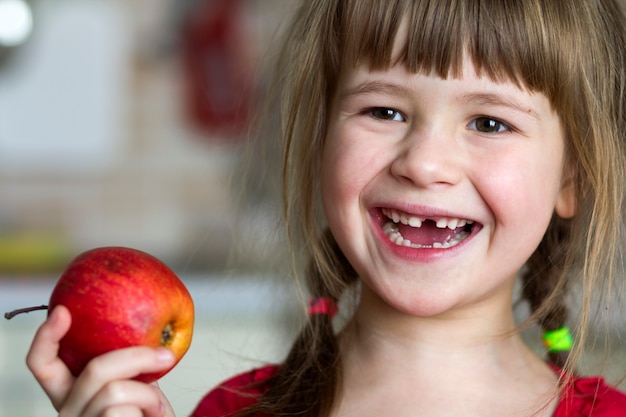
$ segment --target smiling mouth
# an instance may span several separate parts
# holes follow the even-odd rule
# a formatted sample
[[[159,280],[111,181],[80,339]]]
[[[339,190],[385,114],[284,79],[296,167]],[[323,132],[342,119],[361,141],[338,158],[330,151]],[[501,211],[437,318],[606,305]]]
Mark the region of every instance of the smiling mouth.
[[[382,213],[386,218],[382,226],[382,230],[389,240],[397,245],[418,249],[445,249],[454,247],[469,237],[474,226],[474,222],[468,219],[444,217],[434,218],[429,218],[414,216],[391,209],[383,208]]]

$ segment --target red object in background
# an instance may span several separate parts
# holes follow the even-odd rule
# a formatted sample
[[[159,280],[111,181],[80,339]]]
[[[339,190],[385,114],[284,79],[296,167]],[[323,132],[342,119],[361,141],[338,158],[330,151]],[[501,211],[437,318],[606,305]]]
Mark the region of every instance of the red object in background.
[[[246,39],[242,9],[242,2],[238,0],[206,0],[191,11],[182,32],[182,56],[184,68],[186,112],[191,122],[197,127],[211,134],[211,137],[231,138],[241,138],[247,131],[249,125],[253,103],[253,81],[252,61],[249,47],[250,39]]]

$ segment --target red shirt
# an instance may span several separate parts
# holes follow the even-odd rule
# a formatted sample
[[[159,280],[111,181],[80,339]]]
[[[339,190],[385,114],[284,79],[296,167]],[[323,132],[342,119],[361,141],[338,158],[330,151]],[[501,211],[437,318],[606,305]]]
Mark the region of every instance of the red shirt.
[[[603,378],[595,377],[575,377],[564,389],[559,403],[553,417],[626,417],[626,395],[606,384]],[[267,366],[238,375],[226,381],[210,392],[202,399],[191,417],[220,417],[235,416],[237,412],[254,403],[256,398],[263,393],[257,388],[249,388],[250,384],[261,382],[273,376],[277,370],[277,366]]]

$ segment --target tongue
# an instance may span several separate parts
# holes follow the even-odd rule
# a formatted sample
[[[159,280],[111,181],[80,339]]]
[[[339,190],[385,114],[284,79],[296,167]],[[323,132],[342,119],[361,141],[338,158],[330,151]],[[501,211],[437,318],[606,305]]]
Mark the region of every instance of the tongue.
[[[443,228],[437,228],[435,223],[427,219],[420,228],[417,228],[401,224],[402,223],[397,224],[399,233],[401,234],[403,238],[411,241],[412,243],[427,246],[431,246],[434,242],[443,243],[449,241],[458,233],[463,230],[463,226],[455,229]]]

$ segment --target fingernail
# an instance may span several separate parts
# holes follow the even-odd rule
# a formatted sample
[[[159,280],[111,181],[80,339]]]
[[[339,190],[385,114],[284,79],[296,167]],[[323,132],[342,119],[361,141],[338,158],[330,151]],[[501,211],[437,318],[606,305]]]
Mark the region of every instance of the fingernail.
[[[173,362],[175,357],[172,351],[166,348],[158,348],[157,351],[157,356],[159,361],[162,362],[166,363]]]

